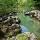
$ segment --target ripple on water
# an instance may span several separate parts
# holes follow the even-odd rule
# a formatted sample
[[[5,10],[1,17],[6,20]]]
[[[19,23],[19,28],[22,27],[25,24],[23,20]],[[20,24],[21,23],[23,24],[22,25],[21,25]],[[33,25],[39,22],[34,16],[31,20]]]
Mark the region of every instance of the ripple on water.
[[[22,25],[20,25],[22,30],[22,32],[28,32],[29,31],[28,28]]]

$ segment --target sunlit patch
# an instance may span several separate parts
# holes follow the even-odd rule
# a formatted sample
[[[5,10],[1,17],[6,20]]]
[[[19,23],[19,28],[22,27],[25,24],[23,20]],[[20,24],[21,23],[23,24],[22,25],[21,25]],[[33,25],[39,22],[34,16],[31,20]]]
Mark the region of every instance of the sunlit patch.
[[[22,0],[23,3],[27,1],[26,0]]]

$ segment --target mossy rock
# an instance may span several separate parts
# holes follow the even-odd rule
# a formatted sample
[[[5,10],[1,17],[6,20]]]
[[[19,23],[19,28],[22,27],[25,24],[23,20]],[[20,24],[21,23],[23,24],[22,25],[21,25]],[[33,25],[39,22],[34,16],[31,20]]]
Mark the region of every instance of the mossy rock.
[[[17,35],[16,38],[18,40],[28,40],[28,38],[27,34],[22,33],[22,34]]]

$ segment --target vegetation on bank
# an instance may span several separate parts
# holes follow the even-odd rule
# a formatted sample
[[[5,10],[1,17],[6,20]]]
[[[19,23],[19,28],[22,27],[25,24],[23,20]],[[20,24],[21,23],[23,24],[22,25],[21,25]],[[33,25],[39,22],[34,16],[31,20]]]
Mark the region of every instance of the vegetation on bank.
[[[35,9],[36,9],[40,10],[40,0],[34,0],[35,4],[34,5]]]
[[[5,13],[3,14],[15,11],[20,12],[26,11],[30,9],[31,10],[33,6],[33,2],[34,4],[33,0],[0,0],[0,12],[1,14]]]
[[[40,9],[40,0],[0,0],[0,14],[1,14],[5,13],[3,14],[15,11],[20,12],[31,11],[29,10],[36,9]]]

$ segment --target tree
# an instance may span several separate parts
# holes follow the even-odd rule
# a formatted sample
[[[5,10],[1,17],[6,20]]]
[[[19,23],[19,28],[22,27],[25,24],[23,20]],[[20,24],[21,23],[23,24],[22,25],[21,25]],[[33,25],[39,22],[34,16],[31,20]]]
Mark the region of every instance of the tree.
[[[14,11],[17,6],[16,7],[17,3],[17,0],[0,0],[0,13],[8,13],[12,11]]]
[[[26,11],[27,10],[31,10],[31,7],[33,7],[33,0],[0,0],[0,13],[6,13],[4,14],[15,11],[19,12],[23,12],[23,10]]]
[[[35,9],[36,9],[40,10],[40,0],[34,0],[35,4],[34,5]]]

